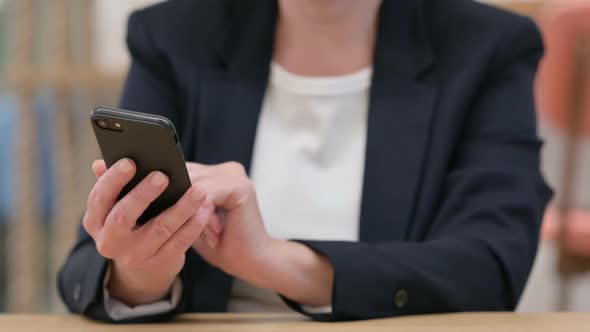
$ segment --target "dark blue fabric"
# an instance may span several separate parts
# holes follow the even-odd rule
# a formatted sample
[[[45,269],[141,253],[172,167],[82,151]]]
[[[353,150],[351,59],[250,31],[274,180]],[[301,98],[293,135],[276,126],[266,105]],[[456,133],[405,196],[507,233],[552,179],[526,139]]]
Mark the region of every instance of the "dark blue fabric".
[[[380,13],[369,108],[366,159],[361,211],[360,242],[300,241],[328,258],[335,268],[332,315],[311,315],[314,319],[333,321],[461,311],[514,310],[534,261],[543,211],[552,194],[541,176],[539,155],[541,143],[537,137],[532,82],[544,47],[537,28],[530,20],[468,0],[384,0]],[[277,6],[275,1],[209,0],[172,0],[134,13],[129,20],[128,43],[133,60],[120,107],[167,116],[176,123],[187,160],[208,163],[237,160],[249,168],[259,113],[267,81],[272,53]],[[58,281],[63,299],[72,311],[107,321],[102,305],[101,285],[105,261],[98,256],[93,241],[81,230],[80,241],[65,264]],[[173,317],[177,312],[218,312],[226,310],[232,278],[212,267],[190,250],[182,276],[186,287],[182,304],[175,312],[133,320],[146,322]],[[81,298],[73,299],[75,285],[81,285]],[[298,305],[287,300],[295,310],[302,311]]]

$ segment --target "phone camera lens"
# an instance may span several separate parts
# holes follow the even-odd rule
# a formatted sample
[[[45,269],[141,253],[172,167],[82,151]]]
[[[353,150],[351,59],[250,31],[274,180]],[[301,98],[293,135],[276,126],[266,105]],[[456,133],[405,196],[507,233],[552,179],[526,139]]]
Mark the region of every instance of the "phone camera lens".
[[[104,120],[99,120],[98,119],[97,124],[100,128],[106,129],[108,127],[108,123]]]

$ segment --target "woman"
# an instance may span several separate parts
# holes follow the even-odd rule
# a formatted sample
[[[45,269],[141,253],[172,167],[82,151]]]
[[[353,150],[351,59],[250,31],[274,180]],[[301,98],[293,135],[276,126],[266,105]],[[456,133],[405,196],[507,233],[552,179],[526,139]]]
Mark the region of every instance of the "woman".
[[[155,172],[117,203],[118,192],[134,174],[134,162],[124,159],[108,170],[100,160],[93,165],[98,180],[89,197],[79,241],[59,275],[59,290],[70,310],[98,319],[119,322],[158,321],[182,312],[282,310],[278,295],[293,309],[319,320],[350,320],[427,313],[482,310],[514,310],[535,257],[540,220],[551,193],[539,173],[539,141],[536,134],[532,83],[542,51],[542,41],[533,22],[471,1],[403,0],[280,0],[276,1],[202,0],[174,0],[134,13],[129,21],[128,44],[133,59],[122,101],[122,108],[168,116],[178,127],[193,186],[178,203],[139,229],[134,227],[136,218],[167,185],[166,175]]]

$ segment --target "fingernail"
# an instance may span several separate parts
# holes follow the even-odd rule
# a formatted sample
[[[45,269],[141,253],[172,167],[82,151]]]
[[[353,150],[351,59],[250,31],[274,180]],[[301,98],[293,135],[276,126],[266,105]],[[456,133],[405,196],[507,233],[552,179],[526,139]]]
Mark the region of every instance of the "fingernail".
[[[152,184],[158,187],[159,187],[165,183],[167,179],[167,178],[163,173],[159,172],[155,172],[152,177]]]
[[[119,163],[119,169],[124,172],[126,173],[131,171],[133,167],[129,159],[125,158],[126,159],[122,159]]]
[[[210,228],[217,234],[220,234],[222,230],[222,225],[218,224],[216,224]]]
[[[191,199],[192,198],[194,202],[198,202],[205,197],[206,194],[205,193],[201,188],[197,187],[193,187],[191,195]]]

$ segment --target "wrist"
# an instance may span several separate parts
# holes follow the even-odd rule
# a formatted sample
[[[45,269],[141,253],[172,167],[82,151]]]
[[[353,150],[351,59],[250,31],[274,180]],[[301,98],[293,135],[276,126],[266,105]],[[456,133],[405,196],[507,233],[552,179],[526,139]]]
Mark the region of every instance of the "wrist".
[[[272,289],[272,278],[269,276],[280,270],[282,264],[279,259],[283,250],[285,240],[269,237],[268,237],[260,247],[259,253],[251,260],[246,264],[240,273],[234,274],[238,277],[257,287],[262,288]]]
[[[266,255],[251,270],[251,274],[244,280],[260,288],[270,289],[299,303],[312,306],[323,306],[331,304],[334,271],[332,265],[325,256],[317,253],[301,243],[279,239],[272,239],[266,249]]]
[[[175,280],[178,275],[170,276],[164,276],[158,272],[148,271],[127,266],[112,261],[110,264],[110,277],[106,286],[111,296],[131,306],[135,306],[139,305],[152,303],[163,299],[167,297]]]
[[[270,238],[263,254],[257,262],[250,270],[251,272],[247,281],[260,288],[270,289],[277,292],[281,290],[285,281],[294,278],[299,279],[298,275],[299,271],[297,264],[297,255],[301,254],[297,249],[299,244],[287,240],[275,238]]]

